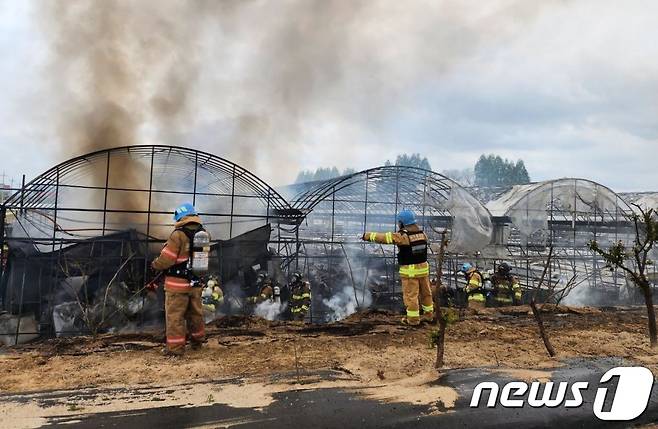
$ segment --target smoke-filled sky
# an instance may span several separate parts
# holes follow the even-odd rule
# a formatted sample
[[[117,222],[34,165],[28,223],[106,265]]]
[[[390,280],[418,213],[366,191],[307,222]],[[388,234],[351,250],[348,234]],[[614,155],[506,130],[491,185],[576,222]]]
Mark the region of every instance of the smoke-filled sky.
[[[418,152],[428,157],[435,171],[471,167],[483,152],[525,161],[533,181],[567,176],[589,178],[621,191],[658,190],[658,2],[650,1],[581,0],[416,1],[212,1],[0,0],[0,160],[0,173],[31,178],[54,164],[95,149],[132,144],[175,144],[206,150],[241,164],[276,186],[294,180],[298,170],[327,166],[366,168],[380,165],[400,152]]]

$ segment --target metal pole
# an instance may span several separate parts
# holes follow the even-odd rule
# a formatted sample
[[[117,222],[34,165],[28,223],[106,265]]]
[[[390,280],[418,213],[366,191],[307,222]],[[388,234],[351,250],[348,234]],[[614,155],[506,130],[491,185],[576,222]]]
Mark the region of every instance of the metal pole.
[[[24,269],[23,272],[21,286],[21,292],[20,296],[18,314],[17,313],[18,318],[15,336],[15,341],[14,345],[18,345],[19,336],[20,332],[20,326],[22,318],[24,296],[25,280],[27,269]]]
[[[271,199],[271,188],[268,187],[267,201],[266,214],[266,224],[269,224],[269,214]],[[298,226],[299,228],[299,225]]]
[[[330,252],[328,255],[327,276],[329,284],[328,285],[330,291],[333,292],[335,283],[334,280],[334,276],[332,276],[333,262],[334,245],[335,235],[335,214],[336,192],[335,184],[332,188],[332,201],[331,224],[331,239]]]
[[[299,257],[300,249],[299,232],[299,228],[298,226],[295,230],[295,239],[296,243],[295,252],[295,271],[299,270]]]
[[[107,152],[106,170],[106,174],[104,192],[104,201],[103,216],[102,235],[104,236],[106,232],[107,211],[108,197],[109,180],[110,172],[110,167],[111,151]]]
[[[551,186],[550,213],[550,235],[549,233],[550,240],[549,247],[554,245],[554,212],[553,213],[554,207],[554,182],[551,182]],[[553,263],[552,260],[548,268],[548,287],[550,291],[552,277],[552,267]]]
[[[22,214],[22,210],[24,206],[25,189],[26,185],[26,177],[24,173],[22,176],[21,196],[20,200],[21,212]]]
[[[151,279],[147,279],[149,256],[150,232],[152,202],[153,180],[154,164],[155,148],[152,148],[151,158],[150,173],[149,184],[148,205],[147,224],[146,228],[144,264],[144,280],[144,284]],[[140,311],[140,324],[143,324],[144,313],[143,309],[144,305],[145,297],[142,297],[142,311]],[[122,263],[123,258],[120,258],[120,263]],[[196,185],[196,175],[195,177],[195,187]],[[123,242],[122,244],[122,254],[123,252]]]
[[[150,175],[149,183],[148,204],[147,217],[146,236],[147,246],[149,241],[150,233],[151,212],[152,206],[152,200],[153,182],[154,162],[155,148],[153,148],[151,156]]]
[[[364,221],[363,232],[365,235],[365,233],[367,229],[367,221],[368,201],[368,187],[369,175],[369,171],[366,172],[365,187],[365,191],[364,212]]]
[[[58,167],[56,173],[55,198],[54,206],[53,225],[51,257],[54,262],[55,256],[56,235],[57,231],[57,214],[59,199],[59,190],[60,172]],[[48,288],[48,294],[52,295],[53,290],[54,286],[58,281],[59,273],[58,269],[55,269],[55,279],[49,283]],[[58,262],[61,255],[60,251],[57,256]],[[40,299],[41,302],[41,296]]]
[[[333,248],[335,229],[335,204],[336,196],[335,192],[336,192],[335,186],[333,186],[332,191],[332,203],[331,224],[331,235],[332,251],[333,253]]]
[[[197,181],[198,175],[198,152],[195,152],[195,168],[194,173],[193,194],[193,205],[196,206]],[[153,158],[152,156],[151,175],[151,179],[152,181],[153,162]]]
[[[598,185],[595,185],[594,198],[594,203],[593,201],[594,209],[594,215],[593,236],[593,240],[596,241],[597,239],[597,225],[598,221],[597,217],[598,195]],[[597,286],[597,274],[600,274],[600,270],[599,270],[595,255],[592,253],[592,262],[593,268],[592,266],[593,278],[593,287],[596,288]],[[603,283],[603,278],[601,278],[601,279]],[[604,219],[601,220],[604,221]]]
[[[2,252],[3,259],[6,255],[4,253],[4,246],[6,243],[5,239],[5,235],[6,211],[6,207],[3,203],[0,207],[0,252]],[[4,272],[3,266],[0,266],[0,270]]]
[[[394,230],[397,230],[397,218],[399,198],[399,167],[396,168],[395,185],[395,198],[394,221]],[[397,246],[394,246],[393,251],[393,264],[395,267],[395,259],[397,256]],[[394,270],[393,279],[393,292],[395,295],[396,291],[395,272]]]
[[[57,223],[59,190],[60,172],[58,167],[56,173],[55,197],[54,207],[53,222],[52,247],[52,251],[55,252],[55,248],[57,228]]]
[[[233,165],[232,170],[232,180],[231,201],[230,223],[229,230],[229,239],[232,238],[233,224],[234,209],[235,189],[235,183],[236,169],[235,165]]]
[[[5,251],[6,240],[5,239],[6,206],[3,203],[0,207],[0,302],[2,302],[2,306],[1,308],[5,308],[4,287],[5,265],[8,261],[8,252]]]

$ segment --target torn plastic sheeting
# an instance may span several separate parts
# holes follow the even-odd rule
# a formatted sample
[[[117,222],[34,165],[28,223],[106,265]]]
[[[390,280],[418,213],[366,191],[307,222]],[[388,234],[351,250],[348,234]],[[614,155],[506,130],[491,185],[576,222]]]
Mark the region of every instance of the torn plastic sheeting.
[[[0,342],[7,346],[13,346],[26,343],[39,337],[39,326],[33,315],[21,317],[5,313],[0,315]]]
[[[72,335],[73,333],[82,331],[81,327],[82,321],[80,308],[77,302],[66,302],[55,306],[52,314],[55,331],[57,337]]]
[[[468,253],[480,251],[486,247],[491,241],[493,234],[493,226],[490,215],[486,208],[466,190],[457,186],[453,186],[450,190],[447,199],[442,201],[435,198],[431,194],[426,192],[425,197],[425,204],[440,210],[444,210],[449,212],[452,218],[451,231],[451,250],[457,252]]]

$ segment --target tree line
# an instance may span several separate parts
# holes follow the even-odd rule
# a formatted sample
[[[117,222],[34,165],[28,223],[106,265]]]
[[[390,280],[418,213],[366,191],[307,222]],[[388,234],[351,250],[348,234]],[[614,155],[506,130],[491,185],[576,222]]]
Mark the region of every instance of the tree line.
[[[500,186],[507,186],[530,183],[530,177],[522,159],[516,161],[505,159],[498,155],[491,154],[487,155],[482,154],[473,168],[469,168],[444,170],[442,174],[454,180],[463,186],[479,186],[483,187]],[[294,183],[301,183],[333,179],[334,178],[355,173],[356,169],[348,168],[341,172],[336,166],[324,168],[322,167],[315,170],[302,170],[297,177]],[[411,154],[401,154],[397,156],[394,162],[387,160],[384,166],[404,166],[432,170],[429,160],[418,153]]]

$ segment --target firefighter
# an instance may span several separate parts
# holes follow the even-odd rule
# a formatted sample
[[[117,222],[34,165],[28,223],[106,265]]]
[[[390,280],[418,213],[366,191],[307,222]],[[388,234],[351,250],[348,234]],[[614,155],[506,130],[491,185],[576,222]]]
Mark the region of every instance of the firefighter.
[[[202,302],[204,311],[210,315],[211,319],[215,317],[216,311],[224,304],[224,296],[218,279],[214,276],[210,276],[207,281],[202,293]]]
[[[268,300],[272,301],[274,297],[274,286],[272,280],[269,276],[267,272],[262,271],[258,275],[256,281],[256,286],[258,291],[258,295],[247,298],[247,302],[251,304],[259,304]]]
[[[511,268],[509,264],[503,261],[498,267],[495,274],[492,278],[494,290],[495,302],[497,307],[501,307],[515,305],[519,305],[522,297],[522,292],[517,278],[511,274]]]
[[[467,306],[477,310],[486,308],[486,299],[484,294],[482,274],[474,267],[469,263],[467,262],[462,265],[461,271],[464,275],[467,283],[465,289],[468,297]]]
[[[426,234],[417,226],[414,211],[404,209],[398,214],[397,219],[400,228],[398,232],[377,233],[373,232],[367,232],[362,236],[362,240],[383,244],[394,244],[398,246],[398,260],[400,276],[403,290],[403,299],[406,309],[406,317],[402,319],[402,324],[413,325],[419,325],[421,320],[420,307],[422,307],[424,321],[432,321],[434,317],[434,309],[429,277],[429,265],[427,261],[427,254],[428,240]]]
[[[288,286],[291,295],[290,302],[290,309],[292,320],[299,321],[303,321],[310,309],[311,305],[311,290],[309,281],[303,281],[303,275],[299,272],[295,272],[292,277],[291,282]]]
[[[485,296],[485,306],[488,308],[497,306],[495,300],[495,292],[493,283],[494,269],[488,269],[479,273],[482,275],[482,289]]]
[[[201,299],[202,291],[198,276],[203,274],[204,265],[207,273],[209,245],[210,238],[204,228],[195,208],[192,204],[186,203],[176,208],[174,215],[175,229],[168,239],[159,256],[152,262],[152,268],[157,271],[165,271],[165,277],[166,347],[164,353],[170,356],[181,356],[184,352],[188,333],[193,349],[199,349],[205,340],[205,326]],[[203,243],[202,249],[196,246]]]

